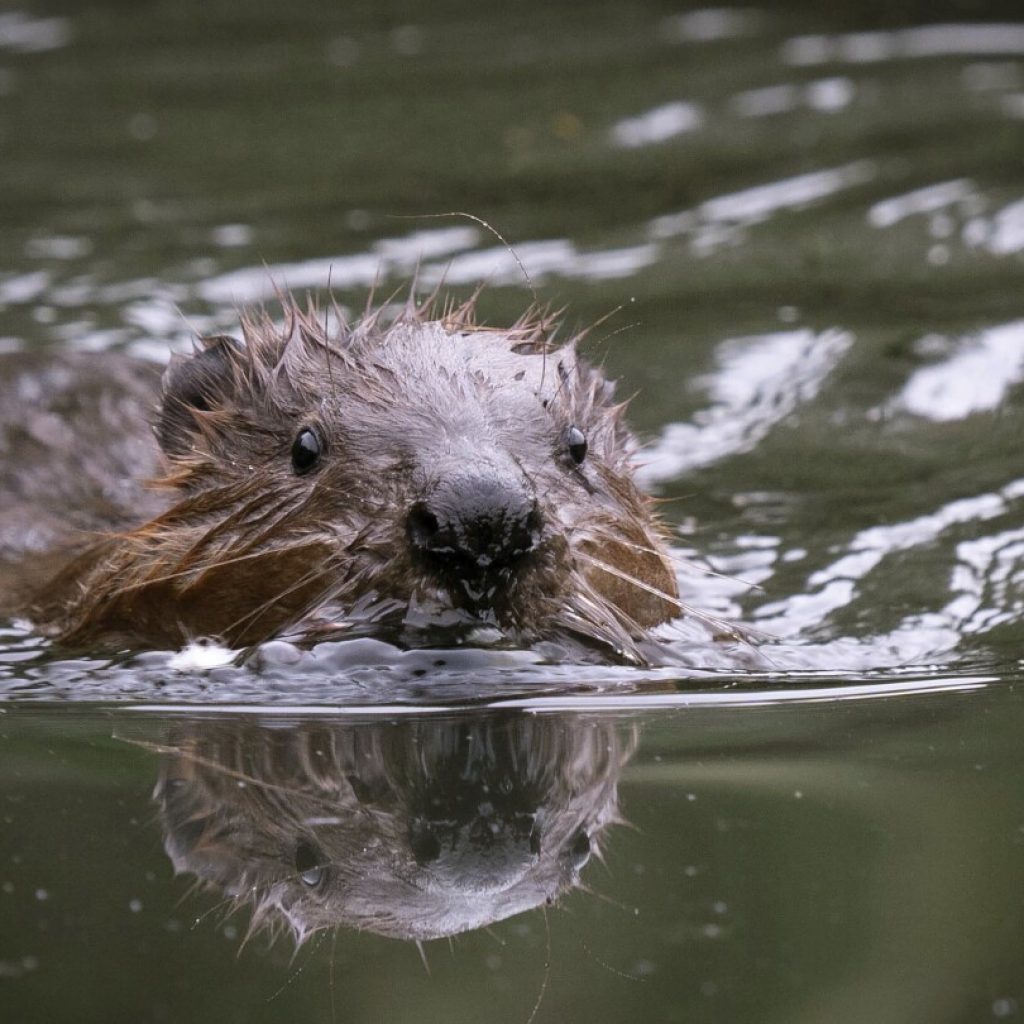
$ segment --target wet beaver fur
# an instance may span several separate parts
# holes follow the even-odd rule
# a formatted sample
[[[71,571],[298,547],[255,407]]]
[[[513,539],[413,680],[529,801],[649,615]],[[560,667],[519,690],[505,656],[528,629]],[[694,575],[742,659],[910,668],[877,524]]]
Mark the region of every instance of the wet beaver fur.
[[[476,324],[473,301],[458,307],[409,303],[388,321],[380,310],[330,329],[320,315],[285,299],[283,328],[264,311],[242,317],[243,342],[222,336],[203,339],[192,357],[176,357],[164,375],[155,432],[159,452],[138,461],[159,466],[154,491],[137,501],[141,523],[80,545],[23,609],[42,630],[73,646],[177,647],[196,637],[216,637],[234,647],[278,637],[307,642],[374,624],[399,623],[406,634],[440,625],[465,630],[489,625],[516,644],[575,638],[609,655],[643,663],[641,644],[650,629],[679,613],[676,580],[651,503],[632,481],[631,460],[635,445],[609,381],[576,355],[577,338],[556,344],[549,319],[535,312],[501,331]]]

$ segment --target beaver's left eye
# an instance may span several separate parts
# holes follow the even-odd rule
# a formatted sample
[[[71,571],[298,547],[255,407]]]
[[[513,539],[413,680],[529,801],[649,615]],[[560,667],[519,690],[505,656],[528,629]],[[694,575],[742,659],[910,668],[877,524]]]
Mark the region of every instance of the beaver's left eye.
[[[577,465],[581,465],[586,456],[588,450],[588,446],[585,434],[577,426],[570,426],[566,435],[566,442],[568,450],[570,456]]]
[[[295,865],[296,871],[303,884],[310,888],[316,888],[324,881],[327,871],[322,855],[312,844],[300,840],[295,851]]]
[[[293,442],[291,453],[292,466],[296,474],[302,475],[313,469],[321,458],[323,447],[321,440],[315,431],[310,428],[302,428]]]

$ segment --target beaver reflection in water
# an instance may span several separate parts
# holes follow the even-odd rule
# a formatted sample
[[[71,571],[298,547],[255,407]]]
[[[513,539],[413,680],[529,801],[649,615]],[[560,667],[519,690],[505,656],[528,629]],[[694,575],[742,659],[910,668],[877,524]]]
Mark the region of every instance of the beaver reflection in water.
[[[650,628],[678,615],[676,579],[649,501],[634,485],[630,461],[635,445],[609,381],[576,355],[576,338],[556,345],[546,318],[530,314],[508,330],[478,327],[472,303],[443,310],[410,304],[387,324],[379,312],[331,332],[316,314],[286,300],[283,329],[262,312],[242,319],[243,344],[225,336],[204,339],[197,354],[173,361],[165,375],[155,434],[160,450],[157,487],[165,502],[147,522],[86,545],[37,591],[28,613],[41,628],[73,645],[178,646],[197,636],[214,636],[235,647],[279,636],[307,641],[349,628],[354,618],[412,629],[439,624],[462,628],[487,624],[517,644],[574,637],[616,656],[643,663],[642,642]]]
[[[547,903],[580,885],[580,872],[620,818],[617,795],[618,779],[636,744],[636,733],[607,719],[483,712],[448,718],[409,718],[396,722],[260,724],[197,720],[175,728],[161,750],[161,772],[154,792],[165,834],[165,847],[177,873],[188,874],[226,895],[230,906],[249,906],[252,932],[288,930],[300,943],[315,932],[340,925],[398,938],[430,939],[475,929]]]

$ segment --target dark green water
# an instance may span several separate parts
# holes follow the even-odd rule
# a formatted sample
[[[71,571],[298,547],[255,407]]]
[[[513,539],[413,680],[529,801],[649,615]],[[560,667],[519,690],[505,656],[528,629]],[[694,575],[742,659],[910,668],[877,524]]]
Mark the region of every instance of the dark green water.
[[[24,623],[6,623],[0,653],[0,1021],[454,1021],[975,1022],[1024,1016],[1024,702],[1020,695],[1024,607],[1024,26],[1017,3],[798,5],[696,12],[664,4],[290,4],[46,2],[0,12],[0,349],[124,349],[162,359],[198,332],[233,329],[238,305],[269,298],[271,279],[299,290],[327,288],[356,309],[377,276],[388,291],[419,271],[465,294],[484,278],[483,317],[508,323],[532,298],[506,249],[472,221],[424,216],[469,210],[512,242],[542,300],[566,306],[571,326],[618,309],[591,349],[634,400],[631,421],[651,441],[644,482],[667,498],[688,602],[771,634],[757,654],[667,636],[671,665],[651,670],[547,664],[526,652],[425,654],[358,642],[307,659],[205,669],[150,654],[119,662],[52,659]],[[283,907],[296,930],[324,925],[294,956],[290,937],[246,936],[251,911],[224,905],[225,890]],[[685,568],[700,559],[724,578]]]

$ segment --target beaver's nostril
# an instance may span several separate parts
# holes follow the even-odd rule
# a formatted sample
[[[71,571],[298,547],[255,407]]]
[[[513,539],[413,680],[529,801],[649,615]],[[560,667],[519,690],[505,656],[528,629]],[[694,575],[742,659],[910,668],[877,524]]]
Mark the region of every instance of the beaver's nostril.
[[[409,826],[409,842],[411,851],[416,862],[421,866],[427,865],[437,860],[441,856],[442,850],[440,839],[434,830],[425,822],[414,820]]]
[[[440,527],[437,517],[423,502],[418,502],[413,505],[408,514],[407,524],[411,540],[415,546],[429,549],[437,535]]]

